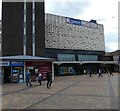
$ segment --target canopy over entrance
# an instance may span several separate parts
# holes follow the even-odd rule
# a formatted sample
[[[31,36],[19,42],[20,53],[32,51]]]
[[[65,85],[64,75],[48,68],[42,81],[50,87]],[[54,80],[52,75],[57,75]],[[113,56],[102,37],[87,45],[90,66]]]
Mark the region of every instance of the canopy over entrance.
[[[1,60],[4,61],[54,61],[54,59],[52,58],[40,57],[36,56],[24,55],[18,55],[16,56],[6,56],[0,57]]]

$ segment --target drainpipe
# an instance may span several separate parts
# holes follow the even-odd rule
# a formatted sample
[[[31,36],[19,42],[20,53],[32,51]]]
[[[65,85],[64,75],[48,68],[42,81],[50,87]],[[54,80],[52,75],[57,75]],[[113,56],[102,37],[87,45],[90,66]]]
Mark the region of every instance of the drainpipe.
[[[26,80],[26,65],[24,60],[24,84]]]
[[[52,61],[52,80],[54,80],[54,63]]]

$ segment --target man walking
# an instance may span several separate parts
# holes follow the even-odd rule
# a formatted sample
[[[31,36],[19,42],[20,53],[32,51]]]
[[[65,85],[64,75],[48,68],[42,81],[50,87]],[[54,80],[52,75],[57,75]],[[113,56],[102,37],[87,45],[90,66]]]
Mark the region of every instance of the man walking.
[[[29,69],[26,73],[26,85],[29,86],[27,85],[32,86],[31,81],[30,83],[30,79],[31,73],[30,75]]]
[[[47,83],[47,88],[50,88],[52,83],[52,76],[51,71],[48,71],[46,75]]]

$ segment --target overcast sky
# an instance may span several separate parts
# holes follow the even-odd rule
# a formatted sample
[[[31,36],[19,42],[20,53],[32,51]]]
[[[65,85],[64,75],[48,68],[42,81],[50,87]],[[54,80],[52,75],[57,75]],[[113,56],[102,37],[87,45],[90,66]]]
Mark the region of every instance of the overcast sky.
[[[107,52],[111,52],[117,50],[118,50],[118,4],[119,0],[45,0],[45,11],[46,13],[50,13],[58,15],[70,17],[83,20],[90,21],[92,19],[98,20],[97,21],[97,23],[105,25],[104,26],[105,42],[106,50]],[[58,2],[55,2],[56,1]]]
[[[92,19],[98,20],[96,22],[104,25],[105,43],[106,49],[107,52],[111,52],[117,50],[118,50],[118,4],[119,0],[45,0],[45,11],[46,13],[50,13],[58,15],[65,16],[78,19],[89,21]],[[3,0],[0,0],[0,7],[1,5],[1,1]],[[1,19],[1,15],[0,17]]]

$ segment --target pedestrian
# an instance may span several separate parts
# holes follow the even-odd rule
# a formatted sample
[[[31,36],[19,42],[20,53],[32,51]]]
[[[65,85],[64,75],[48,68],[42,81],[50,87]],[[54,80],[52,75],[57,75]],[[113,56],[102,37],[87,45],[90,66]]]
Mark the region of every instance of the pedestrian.
[[[91,78],[92,76],[92,72],[90,70],[89,75]]]
[[[47,88],[50,88],[52,83],[52,76],[51,71],[48,71],[46,75],[47,83]]]
[[[84,74],[86,74],[86,70],[84,70]]]
[[[99,77],[101,76],[102,78],[103,76],[100,68],[99,70],[99,74],[98,78]]]
[[[29,70],[27,70],[26,75],[26,85],[28,86],[32,86],[31,81],[30,83],[31,77],[30,79],[31,74]]]
[[[42,75],[39,71],[39,74],[37,78],[38,82],[41,87],[42,84],[41,83],[42,79]]]
[[[110,76],[113,76],[113,74],[111,70],[109,72]]]
[[[106,73],[109,73],[109,71],[110,70],[106,69]]]

